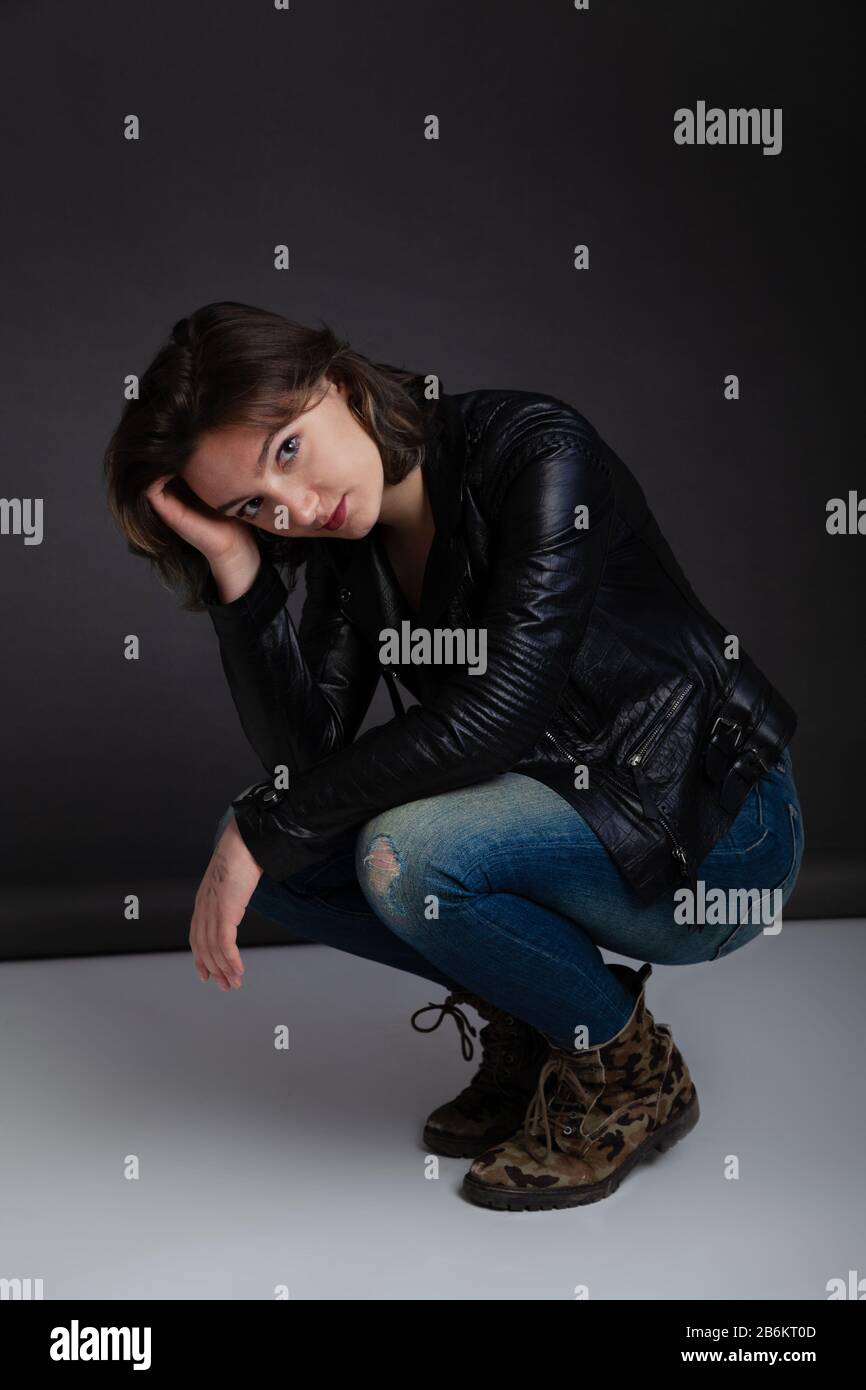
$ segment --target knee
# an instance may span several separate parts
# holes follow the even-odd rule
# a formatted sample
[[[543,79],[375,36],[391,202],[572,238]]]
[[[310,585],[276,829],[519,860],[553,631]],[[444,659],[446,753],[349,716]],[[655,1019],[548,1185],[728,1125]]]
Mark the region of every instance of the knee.
[[[364,894],[375,911],[418,921],[437,919],[440,902],[488,889],[486,875],[466,863],[460,844],[449,845],[440,825],[435,832],[420,819],[408,820],[400,807],[373,818],[362,827],[356,843],[356,872]]]
[[[377,834],[365,844],[362,863],[365,879],[372,891],[385,896],[400,876],[402,866],[396,847],[391,837],[386,834]]]
[[[429,836],[424,818],[417,815],[417,803],[393,807],[375,816],[361,826],[356,843],[356,870],[359,883],[370,906],[380,916],[405,922],[416,920],[423,905],[422,895],[427,877]]]
[[[362,826],[356,844],[356,872],[361,887],[369,903],[376,909],[387,907],[397,911],[403,885],[403,856],[392,830],[385,829],[380,823],[382,818],[377,817]]]

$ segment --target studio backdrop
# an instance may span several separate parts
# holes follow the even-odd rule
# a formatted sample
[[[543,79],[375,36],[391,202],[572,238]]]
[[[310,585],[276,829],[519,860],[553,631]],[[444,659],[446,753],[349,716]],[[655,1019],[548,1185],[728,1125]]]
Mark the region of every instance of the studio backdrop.
[[[553,394],[576,406],[634,471],[696,592],[795,707],[800,723],[792,748],[806,831],[806,859],[788,918],[862,914],[866,908],[862,605],[866,523],[866,477],[859,440],[861,327],[847,188],[858,175],[851,154],[853,6],[809,1],[492,0],[357,4],[222,0],[190,5],[153,0],[145,8],[94,0],[84,28],[76,5],[7,3],[2,7],[4,436],[0,548],[4,618],[3,956],[182,947],[217,821],[232,798],[263,773],[237,722],[208,615],[185,613],[143,560],[131,556],[105,505],[101,455],[129,392],[177,318],[214,299],[234,299],[332,328],[366,356],[440,378],[448,392],[505,387]],[[242,940],[286,940],[250,914]],[[393,715],[381,683],[364,728]],[[289,601],[297,621],[304,580]]]

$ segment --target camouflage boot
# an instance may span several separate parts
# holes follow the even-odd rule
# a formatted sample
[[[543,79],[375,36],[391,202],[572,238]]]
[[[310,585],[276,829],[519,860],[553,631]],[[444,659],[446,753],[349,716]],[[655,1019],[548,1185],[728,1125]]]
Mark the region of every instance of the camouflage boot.
[[[412,1015],[412,1027],[426,1033],[436,1029],[448,1013],[454,1018],[461,1036],[461,1045],[466,1061],[472,1060],[474,1029],[458,1006],[469,1003],[488,1023],[481,1029],[479,1038],[483,1060],[469,1084],[452,1100],[438,1107],[428,1116],[423,1133],[423,1143],[429,1152],[451,1157],[473,1157],[514,1132],[520,1124],[537,1083],[540,1070],[548,1051],[547,1040],[535,1029],[467,991],[449,993],[443,1004],[429,1004]],[[440,1016],[430,1028],[419,1028],[414,1019],[431,1008],[440,1010]]]
[[[609,965],[635,997],[633,1011],[622,1029],[607,1042],[584,1050],[565,1050],[548,1043],[548,1056],[539,1073],[537,1090],[528,1107],[522,1127],[506,1141],[490,1148],[469,1167],[462,1186],[466,1197],[474,1203],[506,1210],[534,1210],[575,1206],[598,1201],[614,1193],[627,1172],[658,1150],[667,1150],[698,1122],[699,1108],[695,1087],[668,1024],[656,1024],[644,1001],[644,987],[653,967],[647,963],[637,970],[619,964]]]

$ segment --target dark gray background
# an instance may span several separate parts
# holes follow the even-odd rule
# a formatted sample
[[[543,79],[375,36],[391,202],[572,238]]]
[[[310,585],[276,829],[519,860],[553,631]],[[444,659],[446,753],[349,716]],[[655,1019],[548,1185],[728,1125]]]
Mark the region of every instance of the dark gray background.
[[[6,955],[182,943],[217,819],[232,797],[262,773],[233,712],[208,616],[183,614],[142,561],[130,556],[105,507],[100,456],[121,409],[124,375],[142,372],[176,318],[215,298],[249,301],[313,324],[323,319],[368,356],[439,374],[446,390],[516,388],[553,392],[581,409],[637,474],[676,553],[704,602],[742,642],[797,709],[801,724],[792,748],[808,836],[805,867],[788,915],[863,912],[864,646],[859,622],[866,537],[826,535],[826,500],[866,481],[859,438],[861,317],[847,189],[857,174],[850,151],[854,69],[851,6],[780,1],[594,0],[585,14],[563,3],[299,3],[285,13],[245,0],[4,5],[2,14],[4,439],[1,495],[44,497],[44,543],[0,536],[5,622],[4,933]],[[783,107],[783,152],[774,158],[753,147],[680,148],[673,143],[673,111],[703,98],[709,105]],[[142,922],[125,923],[119,905],[129,891],[142,895]],[[590,272],[572,269],[572,246],[590,244]],[[291,270],[273,269],[273,245],[290,245]],[[723,376],[740,376],[741,401],[723,400]],[[123,637],[140,635],[141,660],[123,660]],[[127,113],[141,117],[141,140],[122,138]],[[382,686],[368,723],[391,715]],[[428,113],[441,120],[439,141],[422,137]]]

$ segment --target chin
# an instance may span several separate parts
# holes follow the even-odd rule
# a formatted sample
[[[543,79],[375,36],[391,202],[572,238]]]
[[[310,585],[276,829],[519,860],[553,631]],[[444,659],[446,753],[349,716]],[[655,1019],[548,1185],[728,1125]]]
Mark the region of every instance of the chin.
[[[359,539],[367,535],[374,527],[378,519],[378,511],[361,509],[356,506],[348,516],[343,528],[336,535],[343,536],[347,539]]]

